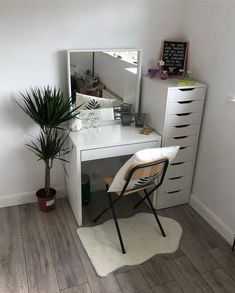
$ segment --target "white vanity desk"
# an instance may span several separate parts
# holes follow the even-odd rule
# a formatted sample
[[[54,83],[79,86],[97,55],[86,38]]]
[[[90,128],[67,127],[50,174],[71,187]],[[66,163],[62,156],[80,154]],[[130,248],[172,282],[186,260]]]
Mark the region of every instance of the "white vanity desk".
[[[70,204],[76,219],[79,226],[82,226],[82,206],[81,183],[81,161],[89,161],[98,159],[122,156],[132,154],[139,150],[149,148],[160,147],[161,143],[161,136],[154,132],[148,135],[139,134],[141,128],[136,128],[133,126],[123,126],[118,123],[103,124],[98,128],[83,129],[83,130],[76,132],[71,132],[69,136],[69,146],[74,146],[67,158],[69,162],[66,167],[68,174],[66,177],[67,194],[69,199]]]

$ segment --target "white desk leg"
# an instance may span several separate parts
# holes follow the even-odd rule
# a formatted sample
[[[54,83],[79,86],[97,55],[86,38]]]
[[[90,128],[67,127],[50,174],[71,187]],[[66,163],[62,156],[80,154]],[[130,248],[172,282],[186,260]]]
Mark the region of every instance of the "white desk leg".
[[[66,185],[67,193],[71,208],[78,224],[78,226],[82,226],[82,208],[81,175],[81,167],[80,152],[72,142],[70,138],[68,138],[68,147],[74,146],[71,152],[67,155],[67,160],[70,162],[66,164],[66,168],[68,175],[68,177],[66,174]]]

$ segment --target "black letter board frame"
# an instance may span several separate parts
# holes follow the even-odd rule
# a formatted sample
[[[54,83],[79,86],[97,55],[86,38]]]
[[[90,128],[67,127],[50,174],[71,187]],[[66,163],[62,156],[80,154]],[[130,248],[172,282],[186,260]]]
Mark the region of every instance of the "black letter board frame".
[[[174,73],[177,74],[181,69],[186,70],[187,60],[188,46],[188,42],[186,41],[172,41],[164,40],[163,42],[161,59],[165,62],[164,69],[168,71],[169,73],[169,68],[174,68]]]

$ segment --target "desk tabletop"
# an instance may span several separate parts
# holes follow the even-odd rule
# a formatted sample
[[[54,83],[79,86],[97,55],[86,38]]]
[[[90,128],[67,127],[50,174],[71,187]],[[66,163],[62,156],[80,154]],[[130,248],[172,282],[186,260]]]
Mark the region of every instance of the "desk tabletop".
[[[140,134],[141,128],[137,128],[133,126],[123,126],[117,122],[112,124],[106,124],[102,125],[98,128],[83,129],[77,132],[71,132],[70,137],[78,149],[84,150],[109,147],[123,145],[139,143],[158,141],[161,142],[161,136],[154,132],[148,135]]]

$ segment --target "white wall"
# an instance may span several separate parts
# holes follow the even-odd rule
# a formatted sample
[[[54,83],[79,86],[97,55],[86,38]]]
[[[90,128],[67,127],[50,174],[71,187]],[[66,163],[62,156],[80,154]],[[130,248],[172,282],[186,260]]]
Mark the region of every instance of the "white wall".
[[[56,85],[66,90],[66,49],[101,48],[143,48],[143,62],[146,69],[149,58],[158,57],[160,53],[161,43],[163,39],[180,37],[180,29],[182,6],[180,1],[163,1],[50,1],[30,1],[0,2],[0,120],[0,200],[8,198],[13,194],[20,195],[37,189],[43,185],[43,165],[35,161],[35,157],[24,147],[25,140],[36,130],[31,122],[16,106],[14,99],[20,99],[19,91],[23,91],[31,86]],[[64,171],[58,164],[53,171],[53,186],[64,185]]]
[[[125,82],[125,76],[126,68],[131,67],[136,69],[136,65],[127,62],[123,60],[117,58],[105,53],[99,52],[98,51],[95,55],[95,72],[104,84],[108,90],[112,91],[113,93],[122,98],[125,98],[125,90],[124,86]],[[132,90],[135,94],[136,88],[137,78],[136,78]]]
[[[70,55],[70,74],[73,75],[75,74],[84,75],[84,71],[85,73],[88,69],[91,73],[92,69],[92,52],[78,52],[80,53],[75,52],[71,52]]]
[[[187,1],[184,12],[184,33],[190,44],[189,59],[189,67],[192,69],[194,77],[208,84],[208,89],[205,108],[194,181],[192,193],[192,204],[231,242],[235,231],[235,122],[235,104],[225,100],[228,95],[235,95],[235,20],[234,16],[235,6],[235,2],[231,1]]]

